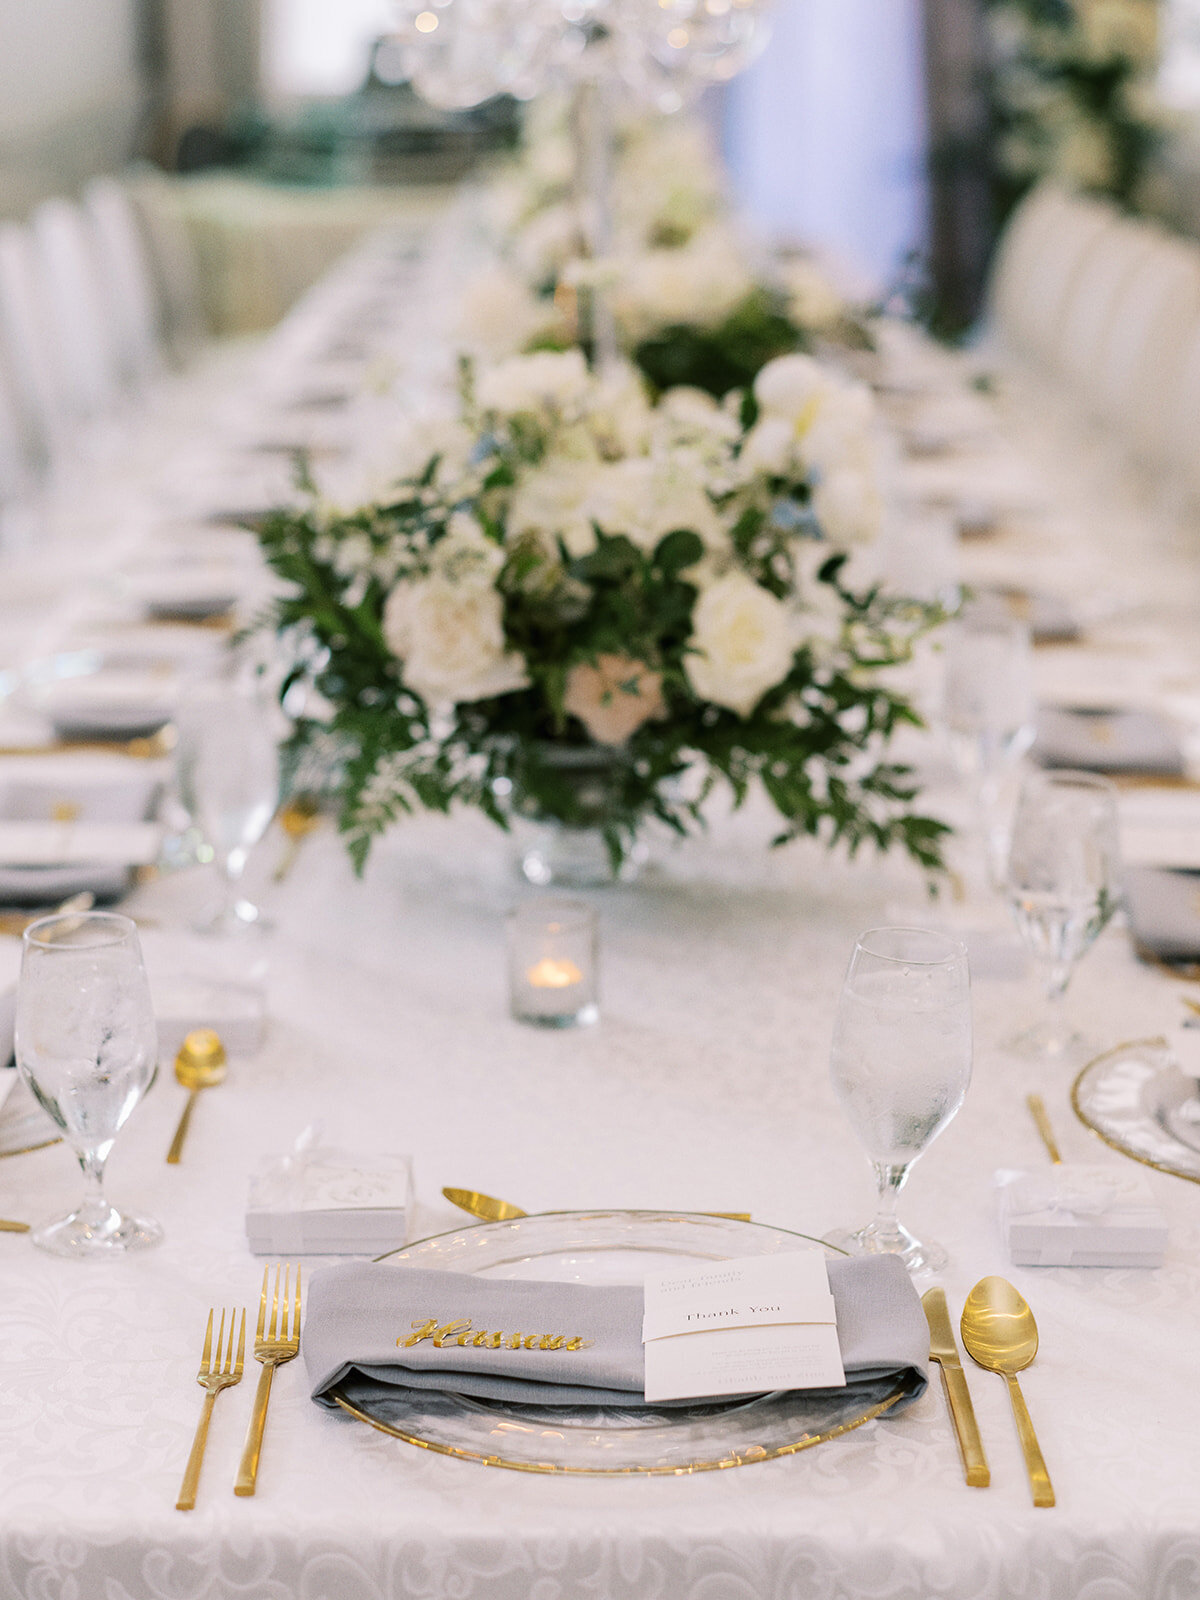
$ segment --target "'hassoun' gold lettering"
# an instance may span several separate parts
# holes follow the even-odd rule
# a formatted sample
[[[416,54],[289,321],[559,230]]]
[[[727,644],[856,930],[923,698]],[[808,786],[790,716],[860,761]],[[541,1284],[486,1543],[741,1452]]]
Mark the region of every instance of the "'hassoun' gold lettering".
[[[410,1348],[427,1339],[439,1350],[448,1345],[493,1350],[563,1351],[575,1352],[591,1347],[593,1342],[578,1336],[569,1337],[563,1334],[527,1334],[518,1331],[510,1335],[502,1331],[474,1330],[470,1318],[459,1318],[443,1324],[436,1317],[423,1320],[415,1319],[411,1325],[415,1331],[407,1336],[401,1335],[396,1340],[397,1347]]]

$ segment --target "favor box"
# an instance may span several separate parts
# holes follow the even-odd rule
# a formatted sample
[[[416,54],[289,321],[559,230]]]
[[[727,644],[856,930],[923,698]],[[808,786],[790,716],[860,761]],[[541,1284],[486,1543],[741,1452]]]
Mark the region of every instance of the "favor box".
[[[1012,1262],[1018,1266],[1066,1266],[1155,1267],[1162,1264],[1167,1238],[1166,1220],[1141,1173],[1108,1167],[1061,1164],[1035,1172],[1003,1171],[996,1174],[1001,1231]]]
[[[377,1254],[401,1246],[406,1240],[411,1198],[411,1159],[405,1155],[356,1153],[316,1146],[272,1161],[251,1179],[246,1221],[247,1236],[252,1253],[281,1256],[304,1254],[330,1255]]]

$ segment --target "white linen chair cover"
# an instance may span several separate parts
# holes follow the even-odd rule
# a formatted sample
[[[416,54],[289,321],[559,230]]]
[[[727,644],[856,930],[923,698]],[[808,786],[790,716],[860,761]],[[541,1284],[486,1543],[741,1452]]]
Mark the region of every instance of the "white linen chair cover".
[[[1014,353],[1029,354],[1029,310],[1043,259],[1070,203],[1070,197],[1054,184],[1045,183],[1036,187],[1018,205],[1009,219],[997,246],[990,273],[987,296],[987,320],[1003,345]]]
[[[80,206],[57,197],[42,203],[34,212],[30,223],[41,264],[61,369],[66,377],[71,407],[81,424],[98,424],[118,411],[122,397],[118,334],[106,302],[95,233]]]
[[[1096,396],[1100,352],[1117,319],[1121,302],[1142,268],[1151,259],[1156,238],[1152,230],[1115,217],[1103,228],[1083,257],[1073,277],[1052,350],[1052,363],[1059,376],[1075,389],[1087,410],[1094,413],[1099,409]]]
[[[142,231],[159,310],[158,343],[172,365],[185,366],[208,339],[196,252],[176,199],[174,186],[169,178],[148,164],[132,167],[119,179],[131,202]]]
[[[163,371],[158,345],[159,315],[149,261],[132,200],[121,183],[109,176],[94,179],[84,191],[83,205],[94,230],[99,268],[114,324],[118,331],[117,352],[122,381],[135,392],[144,392]]]
[[[1190,242],[1166,236],[1148,228],[1149,249],[1124,284],[1115,303],[1109,325],[1096,352],[1088,399],[1092,411],[1110,424],[1137,456],[1151,464],[1169,461],[1171,432],[1184,362],[1192,331],[1200,317],[1200,251]]]
[[[14,223],[0,224],[0,341],[23,424],[33,442],[40,467],[50,470],[61,464],[69,452],[75,427],[69,384],[62,367],[58,342],[54,337],[51,312],[35,246],[29,230]]]
[[[1069,196],[1053,228],[1044,239],[1036,266],[1028,282],[1026,307],[1021,317],[1024,339],[1022,351],[1039,365],[1055,367],[1064,317],[1073,302],[1077,282],[1089,258],[1112,225],[1116,215],[1106,204]]]
[[[1166,462],[1173,470],[1184,493],[1200,506],[1200,318],[1196,319],[1185,343],[1179,374],[1167,426],[1164,433]]]

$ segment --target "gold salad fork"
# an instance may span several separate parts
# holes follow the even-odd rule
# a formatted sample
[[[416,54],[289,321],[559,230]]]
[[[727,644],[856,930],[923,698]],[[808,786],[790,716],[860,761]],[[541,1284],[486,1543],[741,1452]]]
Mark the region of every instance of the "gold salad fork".
[[[294,1358],[299,1350],[301,1311],[301,1271],[297,1265],[289,1331],[288,1301],[290,1286],[291,1268],[276,1265],[269,1324],[267,1320],[269,1265],[264,1272],[253,1354],[262,1366],[244,1449],[234,1491],[238,1496],[249,1496],[255,1493],[258,1466],[274,1370]],[[280,1278],[283,1273],[282,1315],[281,1313]]]
[[[228,1343],[225,1342],[225,1312],[222,1308],[216,1343],[216,1361],[212,1359],[214,1311],[210,1309],[197,1381],[207,1391],[176,1505],[179,1510],[194,1509],[201,1467],[205,1452],[210,1421],[216,1396],[221,1390],[236,1385],[243,1376],[246,1310],[242,1309],[235,1358],[234,1351],[234,1327],[237,1311],[230,1311]]]

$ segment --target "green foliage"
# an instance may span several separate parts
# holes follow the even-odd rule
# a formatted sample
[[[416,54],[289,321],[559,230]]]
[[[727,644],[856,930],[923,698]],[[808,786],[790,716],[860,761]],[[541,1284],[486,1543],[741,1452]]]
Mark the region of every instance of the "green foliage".
[[[748,387],[764,364],[781,355],[809,348],[804,334],[787,315],[782,297],[764,288],[756,288],[719,324],[712,328],[683,323],[666,327],[636,346],[632,359],[659,393],[678,384],[701,388],[718,399],[732,389]]]

